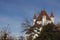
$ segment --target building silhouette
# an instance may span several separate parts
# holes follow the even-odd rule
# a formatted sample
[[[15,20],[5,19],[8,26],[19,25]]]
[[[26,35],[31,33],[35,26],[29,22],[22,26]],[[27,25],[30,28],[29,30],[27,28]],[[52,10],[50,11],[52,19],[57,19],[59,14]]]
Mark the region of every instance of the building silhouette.
[[[26,33],[26,40],[33,40],[37,37],[38,37],[40,33],[43,28],[43,26],[49,24],[54,23],[54,16],[52,11],[49,17],[46,11],[47,10],[41,10],[41,11],[38,16],[35,14],[34,13],[33,20],[33,26],[29,28],[27,32]]]

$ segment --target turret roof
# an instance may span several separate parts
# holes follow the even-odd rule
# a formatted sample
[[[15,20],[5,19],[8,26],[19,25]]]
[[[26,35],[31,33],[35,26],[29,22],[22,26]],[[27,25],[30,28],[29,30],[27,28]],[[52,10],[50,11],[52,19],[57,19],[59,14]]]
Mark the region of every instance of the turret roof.
[[[50,17],[54,17],[53,13],[52,11]]]
[[[36,15],[35,13],[33,18],[36,19],[37,18]]]

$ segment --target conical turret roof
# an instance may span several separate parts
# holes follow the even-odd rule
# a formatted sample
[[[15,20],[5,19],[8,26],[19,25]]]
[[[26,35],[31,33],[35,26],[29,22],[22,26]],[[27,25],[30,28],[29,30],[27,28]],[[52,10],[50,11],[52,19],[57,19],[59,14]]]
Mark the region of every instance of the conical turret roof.
[[[37,17],[35,13],[33,18],[36,19]]]
[[[53,13],[52,11],[50,17],[54,17]]]

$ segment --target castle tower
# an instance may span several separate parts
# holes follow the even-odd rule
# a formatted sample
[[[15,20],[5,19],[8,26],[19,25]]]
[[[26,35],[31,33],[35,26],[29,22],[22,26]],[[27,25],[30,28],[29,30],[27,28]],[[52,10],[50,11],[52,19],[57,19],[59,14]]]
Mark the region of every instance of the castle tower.
[[[33,26],[35,24],[37,16],[35,15],[37,14],[34,14],[33,21]]]
[[[55,23],[54,22],[54,16],[52,11],[50,16],[51,22]]]
[[[46,21],[47,14],[45,10],[44,10],[40,13],[42,13],[42,25],[45,25]]]

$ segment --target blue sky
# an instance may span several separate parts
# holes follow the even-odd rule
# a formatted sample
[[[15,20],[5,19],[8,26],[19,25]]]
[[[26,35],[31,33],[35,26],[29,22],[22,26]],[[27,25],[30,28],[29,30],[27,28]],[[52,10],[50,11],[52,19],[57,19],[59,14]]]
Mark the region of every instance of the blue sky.
[[[25,17],[26,18],[32,19],[33,18],[33,14],[36,13],[37,14],[42,10],[40,9],[45,9],[47,12],[49,16],[50,14],[50,12],[53,11],[55,18],[55,23],[60,22],[60,18],[59,20],[60,16],[60,0],[0,0],[0,29],[1,29],[9,24],[9,28],[12,33],[16,35],[22,34],[19,32],[22,30],[21,25],[22,19],[23,21]]]

